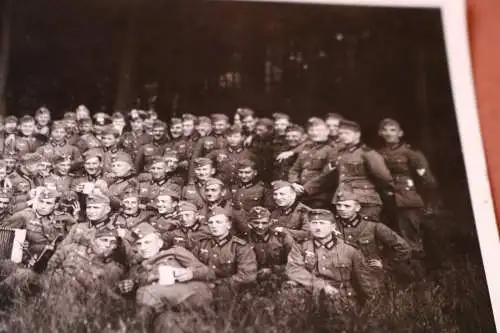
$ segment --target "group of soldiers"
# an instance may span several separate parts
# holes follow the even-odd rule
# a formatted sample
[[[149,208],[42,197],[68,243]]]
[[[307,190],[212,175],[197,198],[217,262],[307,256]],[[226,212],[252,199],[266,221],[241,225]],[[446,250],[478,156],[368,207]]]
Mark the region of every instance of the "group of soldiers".
[[[99,290],[110,298],[127,299],[136,302],[138,315],[149,321],[168,310],[205,308],[214,302],[227,300],[242,292],[262,292],[268,296],[277,293],[318,295],[353,307],[377,296],[388,275],[418,278],[419,264],[425,256],[422,240],[422,220],[436,202],[436,183],[424,155],[403,141],[403,130],[395,119],[383,119],[377,130],[384,143],[379,150],[372,149],[363,143],[361,129],[357,123],[336,114],[310,118],[304,127],[293,123],[289,114],[275,113],[272,118],[260,117],[250,108],[239,108],[231,118],[224,114],[213,114],[208,117],[188,114],[162,121],[155,112],[135,109],[125,113],[91,115],[87,107],[82,105],[55,121],[46,107],[39,108],[34,115],[9,116],[0,121],[0,201],[1,229],[26,229],[22,263],[14,263],[7,258],[0,265],[1,289],[14,289],[35,284],[44,292],[67,289],[68,297]]]

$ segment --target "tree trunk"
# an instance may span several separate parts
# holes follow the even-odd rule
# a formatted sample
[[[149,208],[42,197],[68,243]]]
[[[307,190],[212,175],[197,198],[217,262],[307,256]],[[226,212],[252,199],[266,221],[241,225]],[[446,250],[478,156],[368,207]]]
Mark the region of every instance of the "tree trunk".
[[[120,111],[125,112],[131,107],[132,99],[133,85],[135,74],[135,66],[137,42],[137,30],[135,12],[132,8],[127,8],[129,11],[126,18],[127,20],[123,44],[123,48],[120,65],[118,76],[118,82],[115,102],[114,107],[114,111]]]
[[[9,66],[9,61],[11,38],[12,9],[12,0],[5,0],[4,2],[2,20],[1,40],[0,51],[0,114],[5,116],[7,112],[6,107],[5,94],[8,74]]]

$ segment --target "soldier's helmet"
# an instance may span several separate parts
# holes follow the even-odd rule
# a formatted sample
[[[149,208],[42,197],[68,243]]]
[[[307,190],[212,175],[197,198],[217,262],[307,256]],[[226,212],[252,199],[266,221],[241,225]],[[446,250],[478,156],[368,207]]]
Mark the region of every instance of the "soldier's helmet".
[[[158,234],[158,231],[150,224],[145,222],[140,224],[131,230],[132,237],[136,240],[138,240],[147,236],[150,234]]]
[[[324,209],[311,209],[308,213],[308,217],[310,221],[325,221],[334,222],[335,220],[333,213],[331,211]]]

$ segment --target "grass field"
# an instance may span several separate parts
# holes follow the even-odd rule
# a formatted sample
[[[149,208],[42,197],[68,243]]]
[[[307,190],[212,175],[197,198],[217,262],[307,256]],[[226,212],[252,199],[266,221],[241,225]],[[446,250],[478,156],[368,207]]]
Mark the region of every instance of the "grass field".
[[[472,223],[449,216],[436,222],[434,232],[437,242],[432,249],[441,264],[424,278],[402,289],[390,284],[385,295],[359,313],[348,314],[341,318],[335,317],[328,309],[306,299],[299,299],[296,303],[284,302],[277,296],[272,299],[259,297],[236,299],[224,309],[209,313],[165,314],[161,319],[161,323],[170,323],[174,327],[162,327],[161,332],[203,332],[212,333],[247,332],[382,332],[407,333],[430,332],[456,333],[460,332],[481,333],[495,332],[488,293],[474,230]],[[21,332],[96,332],[105,333],[146,332],[141,323],[134,320],[134,310],[131,304],[99,299],[90,292],[85,299],[80,299],[77,303],[69,304],[57,297],[49,299],[39,297],[33,298],[26,304],[17,301],[12,308],[0,315],[0,332],[16,333]]]

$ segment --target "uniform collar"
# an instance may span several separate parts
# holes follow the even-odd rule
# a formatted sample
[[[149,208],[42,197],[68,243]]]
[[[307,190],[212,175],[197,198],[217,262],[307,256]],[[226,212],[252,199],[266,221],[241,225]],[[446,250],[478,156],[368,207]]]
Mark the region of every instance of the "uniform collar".
[[[198,231],[200,229],[201,225],[199,221],[196,221],[192,226],[188,227],[181,227],[181,230],[186,233],[187,232],[189,231],[194,232]]]
[[[215,208],[215,207],[219,207],[224,208],[226,206],[227,202],[227,200],[223,198],[213,203],[209,203],[208,202],[207,207],[209,210]]]
[[[227,236],[222,239],[218,239],[214,237],[212,239],[212,243],[213,245],[218,247],[221,248],[228,243],[231,239],[231,235],[229,233]]]
[[[244,148],[242,147],[244,146],[239,146],[235,148],[228,146],[227,148],[228,152],[233,153],[238,153],[242,152]]]
[[[109,148],[103,147],[104,152],[116,153],[120,150],[119,149],[117,145],[114,146]]]
[[[87,174],[87,177],[89,181],[94,181],[99,179],[102,178],[102,170],[101,170],[95,175],[91,175]]]
[[[256,179],[257,177],[255,178],[251,181],[250,182],[245,184],[241,183],[241,188],[246,189],[250,188],[256,185],[259,181]]]
[[[271,231],[268,230],[265,234],[261,236],[254,232],[250,231],[250,238],[252,242],[257,243],[268,243],[268,242],[270,239],[271,235]]]
[[[176,211],[164,214],[160,214],[159,216],[164,219],[175,219],[176,217],[176,213],[174,212]]]
[[[337,243],[336,237],[332,234],[329,239],[314,239],[313,243],[315,248],[317,249],[320,248],[325,248],[329,250],[333,248]]]
[[[141,214],[141,210],[139,208],[136,213],[131,215],[127,214],[124,212],[123,211],[121,215],[127,218],[137,217]]]
[[[126,181],[134,177],[135,175],[132,173],[130,173],[130,174],[126,176],[121,178],[117,178],[116,183],[121,183]]]
[[[359,215],[355,215],[357,216],[353,219],[349,221],[343,220],[341,220],[342,224],[344,227],[345,228],[354,228],[358,226],[361,222],[361,218]]]
[[[89,221],[89,226],[98,229],[104,228],[110,224],[110,219],[111,215],[109,214],[105,216],[105,217],[98,221],[92,222]]]
[[[164,177],[163,179],[159,181],[153,180],[152,179],[151,183],[156,185],[161,186],[165,184],[167,180],[167,177]]]
[[[361,147],[364,144],[361,142],[358,143],[353,145],[348,145],[346,146],[341,150],[349,152],[353,152]]]
[[[400,147],[405,143],[401,141],[397,143],[394,143],[386,144],[386,147],[392,150],[394,150]]]
[[[60,142],[57,142],[51,139],[50,142],[50,144],[54,147],[62,147],[66,145],[66,139],[64,139]]]
[[[299,202],[297,199],[290,207],[286,208],[282,208],[281,210],[283,215],[290,215],[295,209],[298,206]]]

